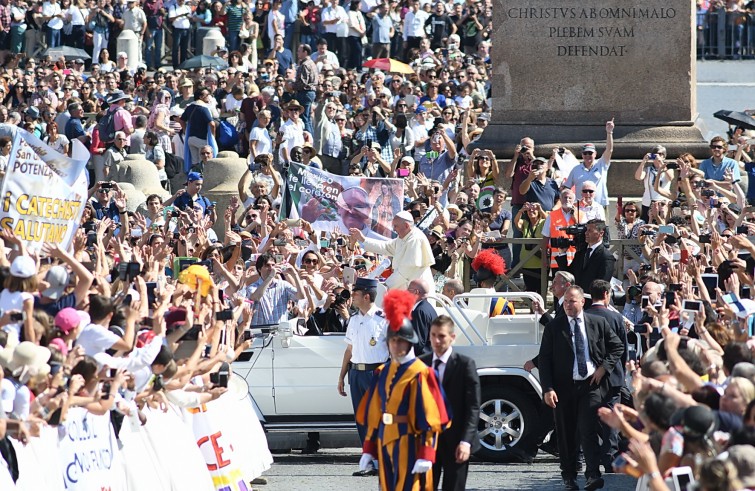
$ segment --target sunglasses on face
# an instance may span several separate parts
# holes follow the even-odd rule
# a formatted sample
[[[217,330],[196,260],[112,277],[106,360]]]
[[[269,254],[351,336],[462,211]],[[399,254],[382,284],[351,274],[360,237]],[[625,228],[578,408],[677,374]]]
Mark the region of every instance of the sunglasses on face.
[[[584,194],[593,194],[595,191],[596,190],[588,189],[583,189],[582,192]]]
[[[624,209],[625,213],[637,213],[637,210],[635,209]]]
[[[713,149],[724,149],[725,147],[721,145],[710,145],[710,148]]]

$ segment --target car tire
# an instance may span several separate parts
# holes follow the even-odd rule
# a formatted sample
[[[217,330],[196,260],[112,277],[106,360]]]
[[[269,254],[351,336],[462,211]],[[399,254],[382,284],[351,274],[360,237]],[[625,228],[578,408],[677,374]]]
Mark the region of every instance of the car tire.
[[[484,461],[503,463],[512,462],[531,462],[538,451],[534,440],[538,416],[537,407],[528,395],[517,388],[494,386],[483,386],[481,392],[480,419],[478,425],[478,431],[481,447],[474,455]]]

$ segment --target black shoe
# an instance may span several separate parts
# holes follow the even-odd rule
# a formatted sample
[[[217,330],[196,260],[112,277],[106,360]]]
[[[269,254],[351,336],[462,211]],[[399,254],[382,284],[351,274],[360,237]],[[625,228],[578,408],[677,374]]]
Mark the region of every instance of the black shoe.
[[[600,489],[604,487],[604,481],[602,477],[597,477],[595,478],[589,478],[585,486],[585,490],[590,491]]]
[[[580,489],[577,483],[577,479],[574,477],[565,477],[567,478],[563,478],[563,482],[565,490],[578,490]]]
[[[364,470],[360,470],[353,473],[352,476],[359,477],[365,477],[376,476],[378,475],[378,471],[374,468],[369,468],[371,469]]]

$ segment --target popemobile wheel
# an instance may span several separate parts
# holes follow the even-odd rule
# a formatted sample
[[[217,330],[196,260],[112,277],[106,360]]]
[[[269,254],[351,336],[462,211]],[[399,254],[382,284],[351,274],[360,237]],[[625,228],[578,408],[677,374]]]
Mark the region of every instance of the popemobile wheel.
[[[537,448],[533,439],[536,434],[537,410],[531,398],[517,388],[504,387],[496,385],[490,386],[483,385],[478,429],[481,447],[475,454],[480,460],[495,462],[518,462],[531,460],[537,452]]]

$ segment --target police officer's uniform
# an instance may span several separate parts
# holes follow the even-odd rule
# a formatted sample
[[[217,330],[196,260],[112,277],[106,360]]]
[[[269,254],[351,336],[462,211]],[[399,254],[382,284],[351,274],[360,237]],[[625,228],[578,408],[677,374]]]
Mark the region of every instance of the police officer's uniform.
[[[352,346],[348,377],[353,408],[356,411],[363,396],[371,385],[375,369],[387,361],[389,354],[386,340],[387,328],[387,322],[382,311],[373,305],[366,314],[358,313],[350,317],[344,341]],[[377,288],[377,280],[358,278],[354,290],[370,290]],[[364,442],[366,428],[358,423],[357,427],[361,441]]]

